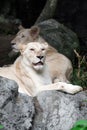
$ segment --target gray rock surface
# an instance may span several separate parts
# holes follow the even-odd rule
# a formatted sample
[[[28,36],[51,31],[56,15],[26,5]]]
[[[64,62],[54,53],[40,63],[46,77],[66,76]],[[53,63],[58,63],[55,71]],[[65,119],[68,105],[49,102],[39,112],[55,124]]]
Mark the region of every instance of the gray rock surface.
[[[26,95],[20,94],[18,94],[18,87],[16,83],[14,81],[6,79],[7,78],[0,78],[0,125],[1,123],[4,127],[4,130],[29,130],[29,128],[33,125],[31,124],[34,113],[34,107],[32,98]]]
[[[43,92],[39,94],[38,93],[37,100],[34,102],[38,102],[36,104],[36,111],[35,118],[34,118],[32,130],[70,130],[76,121],[82,119],[87,119],[87,92],[81,92],[74,95],[71,95],[64,93],[56,91],[45,91],[47,92]]]
[[[73,63],[74,61],[75,55],[73,50],[75,49],[78,50],[79,48],[79,42],[76,34],[71,30],[62,24],[61,24],[55,20],[51,19],[50,19],[48,20],[47,20],[38,24],[38,25],[41,29],[41,33],[40,31],[41,36],[45,38],[48,42],[50,44],[54,47],[60,52],[65,55],[72,60]]]
[[[74,95],[72,95],[57,91],[46,91],[39,93],[36,97],[32,98],[26,95],[22,94],[18,94],[18,88],[17,84],[13,81],[5,78],[0,77],[0,125],[1,123],[4,127],[4,129],[2,130],[70,130],[76,121],[80,119],[86,119],[87,121],[87,91],[80,92]]]

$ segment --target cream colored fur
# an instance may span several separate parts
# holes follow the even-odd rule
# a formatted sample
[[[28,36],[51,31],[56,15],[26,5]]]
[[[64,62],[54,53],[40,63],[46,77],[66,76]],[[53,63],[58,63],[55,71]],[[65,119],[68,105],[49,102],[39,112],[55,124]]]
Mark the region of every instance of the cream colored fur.
[[[60,90],[69,93],[73,94],[77,92],[82,90],[83,89],[79,86],[74,85],[63,82],[52,83],[52,80],[50,75],[49,70],[45,62],[46,54],[48,45],[47,44],[47,43],[32,42],[25,45],[20,45],[19,47],[21,54],[17,59],[14,64],[8,67],[4,67],[0,68],[0,76],[7,77],[9,79],[15,80],[18,83],[19,87],[19,92],[24,93],[25,93],[31,96],[35,96],[38,93],[42,91],[49,90]]]
[[[53,48],[53,47],[49,45],[49,48],[47,52],[46,63],[48,66],[53,83],[54,82],[63,81],[68,83],[70,79],[72,71],[73,70],[71,62],[68,58],[61,54],[57,52],[57,50]],[[24,29],[26,28],[21,27],[20,31],[17,34],[15,38],[11,41],[12,47],[14,52],[18,52],[19,50],[19,45],[26,44],[33,41],[44,43],[44,39],[39,35],[39,28],[37,27],[33,27],[29,29]],[[12,54],[11,52],[10,56]]]

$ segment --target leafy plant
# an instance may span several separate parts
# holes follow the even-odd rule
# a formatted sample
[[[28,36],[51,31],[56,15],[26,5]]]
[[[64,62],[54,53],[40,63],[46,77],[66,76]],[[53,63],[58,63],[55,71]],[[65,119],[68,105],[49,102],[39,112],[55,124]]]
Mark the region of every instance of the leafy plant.
[[[78,120],[75,124],[71,130],[87,130],[87,120]]]
[[[0,124],[0,129],[3,129],[4,128],[2,124]]]

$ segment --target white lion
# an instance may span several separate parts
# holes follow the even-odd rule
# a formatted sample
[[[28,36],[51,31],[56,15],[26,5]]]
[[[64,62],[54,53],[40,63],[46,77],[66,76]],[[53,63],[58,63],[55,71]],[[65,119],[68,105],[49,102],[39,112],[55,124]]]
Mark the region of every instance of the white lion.
[[[71,61],[68,58],[61,54],[57,52],[57,50],[53,48],[53,47],[49,45],[49,49],[47,51],[46,63],[48,66],[53,83],[54,82],[62,81],[65,82],[69,83],[69,82],[73,68],[72,67]],[[43,43],[45,42],[43,38],[39,35],[40,31],[39,27],[35,26],[31,27],[30,29],[26,29],[22,27],[21,27],[19,32],[18,32],[16,36],[11,42],[13,50],[12,52],[16,52],[15,53],[19,51],[19,45],[25,44],[25,45],[30,42],[34,42],[32,41],[37,42]],[[10,53],[10,57],[12,54],[13,53]]]
[[[45,41],[44,43],[36,42],[31,42],[26,45],[20,44],[22,45],[19,45],[20,52],[21,54],[17,59],[12,65],[8,67],[4,67],[0,68],[0,76],[7,77],[9,79],[15,80],[18,83],[19,87],[19,92],[24,93],[25,93],[31,96],[35,96],[38,93],[45,90],[60,90],[69,93],[73,94],[77,92],[82,90],[83,89],[79,86],[65,83],[66,82],[62,82],[52,83],[52,80],[50,75],[49,70],[45,62],[46,54],[48,46],[48,45]],[[55,68],[55,64],[53,67]]]

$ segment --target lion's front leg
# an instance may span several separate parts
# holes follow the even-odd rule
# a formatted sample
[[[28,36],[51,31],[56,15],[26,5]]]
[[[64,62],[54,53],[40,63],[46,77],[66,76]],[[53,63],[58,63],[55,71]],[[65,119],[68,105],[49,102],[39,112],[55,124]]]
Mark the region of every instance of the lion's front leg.
[[[83,90],[83,88],[77,85],[69,84],[68,84],[64,82],[58,82],[58,87],[59,85],[60,90],[71,94],[74,94],[78,92]]]
[[[64,82],[59,82],[57,83],[56,83],[44,86],[41,86],[40,91],[51,90],[58,90],[72,94],[74,94],[78,92],[83,90],[83,88],[77,85],[68,84]]]

